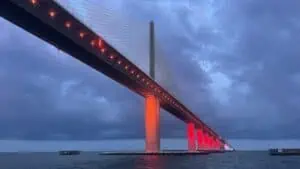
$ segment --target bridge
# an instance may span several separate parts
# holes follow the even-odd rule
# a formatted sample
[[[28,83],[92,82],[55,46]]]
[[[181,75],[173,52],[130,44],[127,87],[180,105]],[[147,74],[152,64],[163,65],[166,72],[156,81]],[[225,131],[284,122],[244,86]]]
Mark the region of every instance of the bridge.
[[[177,99],[155,81],[154,66],[154,26],[153,21],[150,25],[150,76],[149,76],[109,44],[100,36],[94,32],[66,10],[59,4],[53,0],[0,0],[0,15],[5,19],[29,32],[61,50],[114,80],[120,84],[125,86],[129,89],[145,98],[145,151],[151,153],[160,151],[160,108],[162,108],[187,124],[187,139],[188,150],[192,152],[199,150],[222,150],[230,146],[225,140],[202,121],[192,112]]]

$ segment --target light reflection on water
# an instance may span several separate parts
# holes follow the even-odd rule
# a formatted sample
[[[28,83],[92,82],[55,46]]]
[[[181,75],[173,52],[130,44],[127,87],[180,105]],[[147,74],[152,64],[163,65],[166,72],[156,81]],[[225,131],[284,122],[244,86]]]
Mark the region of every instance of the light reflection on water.
[[[136,160],[139,162],[135,167],[137,169],[145,169],[143,168],[152,169],[163,169],[164,167],[163,162],[164,162],[163,158],[162,158],[158,156],[142,156],[141,155],[140,160]]]

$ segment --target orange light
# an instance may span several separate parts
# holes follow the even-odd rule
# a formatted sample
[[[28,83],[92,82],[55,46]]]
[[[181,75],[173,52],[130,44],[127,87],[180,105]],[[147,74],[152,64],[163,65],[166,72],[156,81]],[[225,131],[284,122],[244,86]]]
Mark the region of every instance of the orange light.
[[[149,95],[145,97],[145,133],[146,137],[145,141],[146,145],[146,152],[155,152],[159,150],[159,113],[160,115],[159,110],[160,109],[159,100],[153,95]]]
[[[85,33],[84,32],[80,32],[79,35],[82,39],[85,35]]]
[[[102,48],[101,51],[103,53],[107,50],[104,48]]]
[[[126,71],[129,67],[127,64],[125,67]]]
[[[38,4],[37,3],[37,0],[30,0],[30,2],[34,5]]]
[[[141,75],[137,74],[137,78],[140,78],[140,76]]]
[[[95,46],[95,40],[93,40],[90,42],[91,46]]]
[[[49,12],[49,16],[52,18],[54,18],[56,16],[56,12],[54,10],[50,10]]]
[[[143,83],[145,80],[143,77],[142,79]]]
[[[69,21],[68,20],[65,24],[66,27],[69,28],[71,27],[71,22]]]
[[[145,83],[148,85],[149,85],[149,82]]]
[[[120,65],[122,62],[123,61],[119,60],[116,62]]]

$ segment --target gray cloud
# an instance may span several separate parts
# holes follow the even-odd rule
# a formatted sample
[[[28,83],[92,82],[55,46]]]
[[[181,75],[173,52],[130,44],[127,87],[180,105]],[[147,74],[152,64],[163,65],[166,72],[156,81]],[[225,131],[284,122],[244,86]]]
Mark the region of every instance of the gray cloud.
[[[171,57],[170,61],[175,65],[173,71],[182,87],[182,100],[212,126],[223,135],[234,138],[298,138],[297,126],[299,107],[296,102],[299,94],[298,84],[299,72],[299,60],[297,56],[300,52],[297,46],[298,42],[299,22],[300,15],[297,9],[299,1],[215,1],[200,1],[190,1],[190,6],[173,7],[171,11],[163,11],[167,16],[163,17],[153,14],[150,9],[148,14],[155,18],[158,24],[164,25],[161,38]],[[202,104],[196,101],[203,100]],[[180,67],[180,71],[175,69]]]

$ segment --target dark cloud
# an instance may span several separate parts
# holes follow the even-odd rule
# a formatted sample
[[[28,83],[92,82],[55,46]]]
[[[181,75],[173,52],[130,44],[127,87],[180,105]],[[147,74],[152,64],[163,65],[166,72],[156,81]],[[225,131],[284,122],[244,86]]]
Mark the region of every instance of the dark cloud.
[[[286,138],[299,138],[298,124],[300,107],[297,103],[299,91],[300,73],[298,56],[300,52],[298,47],[299,41],[300,21],[299,2],[295,0],[288,1],[272,0],[261,1],[257,0],[249,1],[230,0],[226,1],[195,1],[191,0],[168,4],[164,1],[128,1],[118,4],[123,14],[140,21],[154,20],[156,25],[158,49],[157,60],[159,83],[173,93],[202,119],[210,125],[223,136],[233,138],[271,139]],[[117,138],[132,138],[143,137],[144,128],[143,99],[115,82],[66,55],[47,44],[7,22],[0,20],[3,29],[6,33],[0,36],[1,53],[0,64],[0,83],[1,91],[0,120],[1,138],[34,139],[94,139]],[[162,111],[162,136],[167,137],[181,137],[185,135],[185,125],[166,112]],[[147,63],[136,57],[132,57],[137,64],[145,70]],[[119,34],[126,38],[125,34],[132,35],[124,29],[125,35]],[[128,55],[133,52],[124,50]],[[138,31],[141,35],[146,32]],[[118,39],[112,43],[119,43]],[[144,51],[140,50],[136,55]]]
[[[161,17],[161,13],[155,15],[148,7],[148,18],[155,18],[159,25],[164,25],[160,37],[164,45],[168,50],[171,62],[175,65],[172,70],[181,85],[182,100],[203,119],[210,124],[223,135],[232,138],[273,138],[298,138],[297,126],[299,107],[296,103],[299,97],[299,60],[298,56],[300,52],[297,46],[299,42],[298,34],[300,29],[299,24],[300,14],[296,7],[300,5],[298,1],[233,1],[190,1],[189,6],[178,8],[172,8],[171,12],[165,7],[162,13],[167,16]],[[209,71],[205,70],[206,63],[211,67]],[[215,93],[215,88],[221,88]],[[223,91],[225,96],[225,103],[223,97]],[[214,87],[214,83],[219,84]]]

